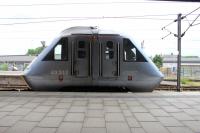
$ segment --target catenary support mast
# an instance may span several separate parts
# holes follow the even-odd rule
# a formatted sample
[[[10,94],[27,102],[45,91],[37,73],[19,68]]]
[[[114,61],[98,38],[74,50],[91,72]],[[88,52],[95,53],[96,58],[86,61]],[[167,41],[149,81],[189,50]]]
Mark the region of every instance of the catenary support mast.
[[[178,26],[177,32],[178,31],[177,35],[178,41],[177,39],[178,43],[178,48],[177,63],[177,91],[181,91],[181,82],[180,84],[181,78],[181,36],[182,38],[181,31],[181,18],[182,20],[181,15],[183,14],[178,14],[177,22]]]

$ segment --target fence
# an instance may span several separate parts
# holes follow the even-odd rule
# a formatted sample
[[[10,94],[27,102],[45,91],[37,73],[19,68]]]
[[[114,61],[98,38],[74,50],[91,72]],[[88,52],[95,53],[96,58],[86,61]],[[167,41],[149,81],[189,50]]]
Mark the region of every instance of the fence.
[[[200,66],[181,66],[181,77],[186,78],[197,80],[200,80]],[[161,68],[160,71],[164,74],[164,78],[167,79],[176,79],[177,75],[177,71],[176,69],[168,68]]]

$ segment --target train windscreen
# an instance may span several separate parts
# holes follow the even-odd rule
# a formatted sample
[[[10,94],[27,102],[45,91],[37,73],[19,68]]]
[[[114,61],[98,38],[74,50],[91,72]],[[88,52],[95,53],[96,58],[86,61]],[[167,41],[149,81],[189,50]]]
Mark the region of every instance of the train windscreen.
[[[129,39],[125,38],[123,40],[123,47],[124,61],[131,62],[146,62],[146,60],[142,54],[141,53]]]
[[[66,38],[61,38],[53,48],[47,55],[44,59],[44,61],[67,61],[68,59],[68,38],[64,37]]]

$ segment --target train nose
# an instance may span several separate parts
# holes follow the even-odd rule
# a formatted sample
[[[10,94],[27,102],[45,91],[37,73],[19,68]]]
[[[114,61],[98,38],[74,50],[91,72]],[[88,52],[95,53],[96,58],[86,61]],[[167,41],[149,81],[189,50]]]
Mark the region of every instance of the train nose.
[[[30,88],[31,89],[33,89],[32,80],[31,71],[28,69],[27,68],[24,72],[24,76],[23,77],[27,84]]]
[[[158,71],[158,75],[157,76],[160,80],[161,82],[163,80],[164,76],[160,71]]]
[[[164,77],[164,75],[159,71],[157,71],[157,73],[154,77],[155,88],[159,86]]]
[[[26,72],[25,70],[24,75],[23,77],[29,87],[31,86],[30,83],[30,79],[27,73]]]

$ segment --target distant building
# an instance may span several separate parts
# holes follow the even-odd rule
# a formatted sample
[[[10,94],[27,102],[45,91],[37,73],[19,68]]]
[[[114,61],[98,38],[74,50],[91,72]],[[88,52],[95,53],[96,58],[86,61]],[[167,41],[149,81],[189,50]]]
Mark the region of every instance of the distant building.
[[[35,56],[19,55],[1,55],[0,58],[0,70],[16,71],[23,71],[27,66],[35,57]]]
[[[200,77],[200,57],[196,56],[189,56],[187,57],[181,57],[181,75],[187,77]],[[163,69],[167,70],[167,73],[170,74],[176,74],[177,68],[177,56],[175,55],[163,55]]]

